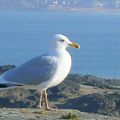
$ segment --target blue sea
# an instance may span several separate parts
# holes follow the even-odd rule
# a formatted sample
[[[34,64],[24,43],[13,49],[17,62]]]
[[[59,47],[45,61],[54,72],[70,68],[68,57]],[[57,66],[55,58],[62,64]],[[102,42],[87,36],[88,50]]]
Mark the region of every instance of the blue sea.
[[[61,33],[69,37],[73,41],[77,42],[81,45],[81,49],[68,49],[72,55],[73,61],[71,72],[72,73],[86,74],[95,75],[99,77],[108,78],[120,78],[120,13],[76,13],[78,12],[68,13],[60,12],[58,13],[54,12],[50,12],[20,11],[0,11],[0,65],[13,64],[17,66],[21,65],[21,64],[30,59],[43,53],[47,50],[49,42],[51,41],[53,36],[57,33]]]

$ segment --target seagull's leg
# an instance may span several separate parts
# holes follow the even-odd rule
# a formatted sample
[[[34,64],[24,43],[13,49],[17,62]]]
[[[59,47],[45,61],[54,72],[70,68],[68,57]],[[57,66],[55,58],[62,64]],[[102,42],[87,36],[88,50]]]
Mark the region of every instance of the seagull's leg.
[[[40,91],[40,95],[39,104],[39,108],[42,108],[42,101],[43,91]]]
[[[58,111],[58,109],[52,108],[49,107],[48,103],[48,99],[46,89],[44,92],[45,102],[45,104],[46,110],[57,111]]]
[[[48,104],[48,99],[46,90],[44,91],[45,101],[45,106],[47,110],[50,110],[50,108]]]

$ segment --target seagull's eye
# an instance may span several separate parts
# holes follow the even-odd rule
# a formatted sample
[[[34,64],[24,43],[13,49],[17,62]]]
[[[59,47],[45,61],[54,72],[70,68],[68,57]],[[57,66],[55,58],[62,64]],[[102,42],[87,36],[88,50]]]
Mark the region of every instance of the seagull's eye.
[[[65,40],[64,39],[60,39],[60,42],[64,42]]]

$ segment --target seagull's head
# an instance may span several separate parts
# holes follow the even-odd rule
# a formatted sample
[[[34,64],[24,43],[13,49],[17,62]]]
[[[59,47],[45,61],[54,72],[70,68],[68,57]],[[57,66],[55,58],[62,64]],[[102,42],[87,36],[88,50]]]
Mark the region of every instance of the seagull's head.
[[[61,49],[65,49],[70,46],[71,47],[76,48],[80,48],[80,45],[74,42],[72,42],[65,36],[61,34],[56,34],[54,37],[54,43],[55,47]]]

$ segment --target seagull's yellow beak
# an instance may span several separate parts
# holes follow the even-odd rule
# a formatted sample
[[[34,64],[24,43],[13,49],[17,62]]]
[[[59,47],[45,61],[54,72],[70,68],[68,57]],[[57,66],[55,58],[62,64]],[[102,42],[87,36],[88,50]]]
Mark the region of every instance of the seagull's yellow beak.
[[[74,42],[73,42],[68,45],[74,48],[80,48],[80,45]]]

